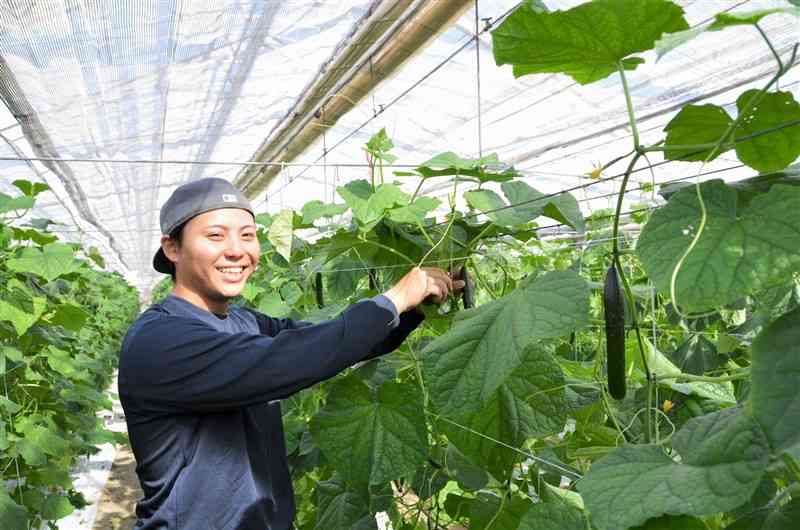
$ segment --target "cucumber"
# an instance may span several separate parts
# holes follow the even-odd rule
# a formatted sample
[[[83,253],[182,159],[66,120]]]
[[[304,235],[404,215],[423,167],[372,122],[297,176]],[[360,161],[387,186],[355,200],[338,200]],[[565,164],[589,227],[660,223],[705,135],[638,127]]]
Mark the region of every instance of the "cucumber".
[[[317,304],[320,309],[324,307],[323,283],[322,279],[322,275],[319,271],[315,275],[315,290],[316,300]]]
[[[470,309],[475,307],[475,298],[474,285],[466,267],[467,266],[462,266],[457,275],[457,279],[466,282],[462,292],[462,298],[464,309]]]
[[[625,349],[625,308],[624,299],[616,266],[612,263],[607,271],[604,285],[603,300],[604,304],[607,352],[607,374],[609,394],[615,399],[620,400],[624,398],[626,393],[625,370],[626,366]]]

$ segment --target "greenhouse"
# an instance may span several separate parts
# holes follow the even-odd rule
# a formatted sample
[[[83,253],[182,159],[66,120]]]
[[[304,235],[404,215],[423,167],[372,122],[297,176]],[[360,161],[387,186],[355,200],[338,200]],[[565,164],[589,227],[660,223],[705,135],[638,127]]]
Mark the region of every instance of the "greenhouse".
[[[140,0],[0,1],[0,502],[0,530],[261,530],[798,530],[800,519],[800,0]]]

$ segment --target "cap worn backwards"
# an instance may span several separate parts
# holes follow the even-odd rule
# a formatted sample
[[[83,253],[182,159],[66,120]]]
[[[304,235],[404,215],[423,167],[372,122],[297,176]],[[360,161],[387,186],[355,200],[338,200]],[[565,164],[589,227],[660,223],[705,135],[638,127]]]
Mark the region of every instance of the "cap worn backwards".
[[[160,225],[162,234],[171,235],[175,229],[196,216],[213,210],[225,208],[237,208],[246,210],[255,216],[251,204],[241,191],[228,181],[220,178],[205,178],[179,186],[164,204],[160,211]],[[156,271],[168,274],[174,273],[174,264],[164,254],[163,249],[159,248],[154,257],[153,264]]]

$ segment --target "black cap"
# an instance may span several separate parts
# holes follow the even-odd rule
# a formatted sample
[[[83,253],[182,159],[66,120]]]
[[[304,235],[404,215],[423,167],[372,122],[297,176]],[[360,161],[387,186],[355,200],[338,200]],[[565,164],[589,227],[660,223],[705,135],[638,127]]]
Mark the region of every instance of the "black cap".
[[[160,211],[160,226],[163,235],[171,235],[174,230],[196,216],[213,210],[225,208],[236,208],[243,209],[249,212],[255,217],[251,204],[241,191],[228,181],[220,178],[205,178],[182,185],[175,189]],[[171,275],[174,271],[174,263],[168,259],[160,247],[153,258],[153,266],[156,271]]]

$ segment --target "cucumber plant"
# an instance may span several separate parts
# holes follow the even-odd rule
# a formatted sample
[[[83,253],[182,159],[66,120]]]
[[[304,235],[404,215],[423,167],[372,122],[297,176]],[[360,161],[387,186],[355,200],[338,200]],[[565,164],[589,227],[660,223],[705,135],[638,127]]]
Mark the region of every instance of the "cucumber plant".
[[[4,530],[24,530],[43,527],[56,528],[56,522],[87,503],[74,487],[70,473],[79,456],[96,453],[98,444],[127,442],[127,437],[105,430],[96,413],[111,408],[111,401],[103,390],[110,386],[122,336],[138,312],[138,294],[119,274],[103,272],[104,261],[96,248],[82,249],[77,245],[60,242],[49,230],[52,222],[44,219],[32,219],[22,224],[26,214],[35,204],[36,196],[48,188],[42,184],[19,180],[14,182],[20,193],[16,197],[0,193],[0,376],[0,527]]]
[[[340,204],[308,203],[299,211],[260,216],[263,262],[244,301],[268,312],[313,320],[332,317],[353,300],[378,293],[418,263],[459,270],[466,265],[475,281],[474,306],[422,307],[427,316],[424,326],[393,355],[363,364],[284,403],[287,443],[299,503],[298,528],[376,528],[374,514],[385,511],[395,528],[436,528],[462,525],[482,529],[773,528],[798,519],[800,412],[792,389],[797,380],[797,329],[800,301],[797,252],[800,197],[788,167],[800,154],[794,95],[773,89],[794,63],[796,48],[780,56],[759,24],[766,16],[797,16],[795,7],[717,16],[705,28],[689,28],[680,7],[666,0],[595,0],[565,11],[548,12],[541,2],[524,2],[492,33],[496,63],[512,65],[515,76],[563,72],[584,86],[616,74],[627,107],[633,139],[632,151],[601,166],[602,171],[627,160],[615,209],[584,219],[572,194],[540,194],[494,155],[472,160],[443,152],[411,171],[387,173],[393,143],[382,129],[365,147],[372,165],[367,177],[338,188]],[[639,54],[654,49],[662,55],[705,31],[758,31],[776,61],[775,75],[759,90],[747,90],[739,97],[737,118],[712,105],[687,105],[667,124],[663,141],[642,145],[626,76],[645,60]],[[635,243],[621,229],[623,198],[632,172],[654,152],[674,161],[709,161],[728,150],[759,174],[735,187],[716,180],[661,192],[670,199],[662,206],[629,215],[644,228]],[[581,245],[547,243],[536,236],[544,216],[584,234]],[[430,179],[450,180],[449,205],[419,193]],[[413,194],[406,194],[392,179],[416,179]],[[306,241],[301,234],[314,226],[323,236]],[[315,296],[316,274],[322,274],[324,297]]]

